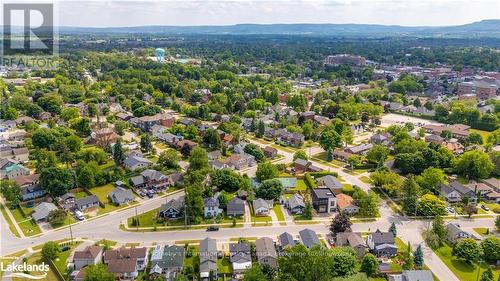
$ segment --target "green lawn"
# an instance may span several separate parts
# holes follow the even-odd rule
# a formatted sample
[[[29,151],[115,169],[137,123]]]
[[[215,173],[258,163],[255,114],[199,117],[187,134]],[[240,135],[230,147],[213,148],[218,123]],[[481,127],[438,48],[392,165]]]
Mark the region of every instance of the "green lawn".
[[[137,219],[138,217],[139,223],[139,227],[146,227],[159,226],[163,226],[163,223],[157,223],[156,218],[156,216],[159,210],[159,208],[158,208],[142,213],[138,214]],[[133,228],[132,223],[132,218],[134,217],[130,217],[127,221],[128,221],[128,226]]]
[[[277,205],[273,206],[273,210],[276,215],[278,220],[280,221],[280,225],[286,225],[285,218],[280,205],[279,204],[275,204]]]
[[[473,230],[482,236],[492,235],[490,234],[492,234],[491,230],[490,230],[487,228],[473,228]]]
[[[371,184],[371,180],[370,178],[366,176],[363,176],[359,178],[362,182],[369,184]]]
[[[303,191],[307,190],[307,186],[303,179],[299,179],[298,181],[297,179],[297,184],[296,188],[292,189],[294,191]]]
[[[232,273],[231,264],[228,258],[224,257],[222,258],[217,260],[217,266],[220,273]]]
[[[491,135],[491,132],[475,129],[470,128],[472,129],[468,130],[472,133],[472,132],[477,133],[482,136],[483,142],[486,142],[489,135]]]
[[[0,205],[0,209],[2,213],[2,214],[7,222],[9,226],[10,231],[17,237],[20,237],[20,235],[15,226],[14,227],[14,222],[12,221],[8,215],[6,210],[5,209],[4,205]]]
[[[474,281],[477,279],[478,271],[479,267],[470,265],[462,260],[457,259],[456,257],[452,255],[452,249],[449,245],[445,245],[433,250],[436,254],[460,280],[465,281]],[[497,280],[500,272],[497,268],[493,270],[494,276],[493,280]],[[482,265],[480,269],[481,270],[480,275],[486,269],[486,265]]]
[[[102,186],[92,188],[89,190],[91,193],[96,195],[103,204],[104,202],[104,208],[99,208],[98,211],[98,215],[104,214],[110,212],[126,207],[127,205],[116,206],[109,201],[108,195],[114,188],[114,184],[110,183],[107,184]]]
[[[24,216],[19,208],[17,208],[13,210],[10,210],[14,218],[23,232],[25,236],[31,236],[36,235],[41,233],[41,230],[38,225],[31,220],[30,217],[26,217]],[[29,216],[31,212],[31,211],[25,215]]]
[[[27,264],[34,265],[42,264],[43,260],[42,255],[41,257],[41,252],[38,252],[31,255],[31,256],[27,258]],[[50,268],[45,279],[43,280],[59,280],[59,278],[56,274],[52,268]],[[35,276],[43,275],[43,273],[41,272],[31,272],[29,273]],[[27,280],[24,278],[12,278],[13,281],[22,281]]]
[[[72,251],[76,250],[74,249],[82,242],[75,242],[71,245],[69,250],[62,252],[59,253],[59,255],[58,259],[54,260],[53,262],[58,271],[66,278],[68,277],[66,273],[67,263],[69,261],[67,261]]]

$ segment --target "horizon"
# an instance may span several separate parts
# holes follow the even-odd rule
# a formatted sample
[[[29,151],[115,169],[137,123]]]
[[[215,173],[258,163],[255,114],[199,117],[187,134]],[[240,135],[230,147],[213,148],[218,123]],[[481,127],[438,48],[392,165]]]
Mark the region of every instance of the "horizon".
[[[394,1],[384,0],[299,0],[295,1],[277,0],[272,1],[264,0],[223,0],[205,1],[199,0],[175,1],[145,1],[139,0],[131,1],[125,0],[121,1],[101,2],[94,0],[84,1],[60,0],[55,2],[57,14],[56,26],[63,27],[107,28],[150,26],[177,26],[181,27],[200,26],[228,26],[244,24],[274,25],[279,24],[354,24],[391,25],[409,27],[432,27],[461,25],[491,19],[499,19],[500,1],[492,0],[479,0],[475,1],[457,0],[398,0]]]

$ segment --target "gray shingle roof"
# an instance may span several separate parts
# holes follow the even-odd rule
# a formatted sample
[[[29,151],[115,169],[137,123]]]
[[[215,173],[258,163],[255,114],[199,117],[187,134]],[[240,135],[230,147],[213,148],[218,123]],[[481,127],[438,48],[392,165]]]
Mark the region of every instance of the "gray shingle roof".
[[[217,245],[216,240],[208,237],[200,241],[199,249],[200,267],[200,272],[208,272],[217,270]]]
[[[317,235],[313,230],[309,229],[304,229],[299,232],[300,237],[303,244],[308,248],[310,248],[316,245],[320,245],[320,242]]]
[[[289,246],[293,246],[297,243],[296,242],[293,238],[293,237],[290,233],[286,232],[284,232],[278,236],[278,240],[281,246],[284,247]]]
[[[34,208],[34,213],[32,214],[32,218],[36,221],[44,219],[46,219],[49,213],[54,210],[57,210],[57,208],[53,203],[43,202]]]

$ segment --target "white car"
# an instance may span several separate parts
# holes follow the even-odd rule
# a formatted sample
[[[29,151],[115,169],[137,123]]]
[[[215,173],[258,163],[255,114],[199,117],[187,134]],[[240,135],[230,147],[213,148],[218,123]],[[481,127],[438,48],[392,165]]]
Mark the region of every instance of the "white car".
[[[83,212],[82,212],[78,210],[77,209],[74,213],[76,218],[80,221],[83,221],[85,218]]]

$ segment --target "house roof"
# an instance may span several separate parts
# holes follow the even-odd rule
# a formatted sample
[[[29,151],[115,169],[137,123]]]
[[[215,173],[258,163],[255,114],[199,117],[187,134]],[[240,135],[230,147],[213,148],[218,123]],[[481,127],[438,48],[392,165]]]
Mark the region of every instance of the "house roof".
[[[157,265],[163,269],[174,268],[182,268],[185,256],[185,248],[181,246],[171,245],[157,245],[151,257],[151,264],[153,267]]]
[[[337,199],[337,206],[342,210],[348,207],[353,206],[357,206],[353,204],[353,198],[350,196],[346,194],[341,193],[336,195]]]
[[[237,197],[233,197],[227,204],[227,212],[230,213],[239,213],[244,214],[245,210],[244,201]]]
[[[210,197],[204,198],[204,206],[205,208],[210,207],[219,207],[219,202],[218,197],[214,196],[212,197]]]
[[[304,229],[299,232],[299,235],[303,244],[308,248],[310,248],[314,246],[315,245],[320,245],[320,242],[317,235],[313,230],[309,229]]]
[[[39,174],[30,174],[32,175],[20,176],[17,177],[13,180],[20,186],[22,186],[27,184],[31,184],[38,181],[40,176]]]
[[[330,198],[334,198],[336,197],[334,193],[328,188],[315,188],[311,191],[315,197],[319,199],[323,199],[326,198],[326,199]]]
[[[99,246],[91,245],[93,246],[87,246],[84,250],[80,251],[75,251],[74,256],[74,260],[81,259],[94,259],[102,252],[103,248]]]
[[[250,255],[251,248],[249,244],[244,242],[237,242],[239,243],[234,243],[230,244],[230,261],[233,263],[240,263],[251,262],[251,253]]]
[[[394,244],[395,242],[395,238],[393,233],[391,232],[381,232],[378,228],[376,231],[370,234],[372,237],[374,243],[377,244]]]
[[[433,281],[434,279],[431,271],[429,270],[406,270],[402,272],[403,278],[404,276],[404,281]]]
[[[112,273],[129,273],[134,272],[136,271],[137,259],[135,258],[130,258],[126,259],[114,259],[109,261],[107,267],[107,271],[108,271]]]
[[[122,247],[121,248],[109,250],[105,251],[103,256],[105,261],[114,260],[118,259],[121,260],[135,258],[135,259],[142,258],[142,259],[146,257],[147,255],[147,248],[145,247],[138,247],[140,248],[132,247],[130,248]]]
[[[199,249],[200,267],[200,272],[214,271],[217,270],[217,244],[215,239],[212,239],[208,237],[200,241]]]
[[[293,162],[296,164],[303,166],[308,166],[309,164],[310,163],[306,160],[299,158],[298,158]]]
[[[264,237],[257,239],[255,243],[256,247],[256,254],[258,259],[260,260],[261,258],[270,257],[276,258],[277,255],[273,240],[271,238],[267,237]]]
[[[340,246],[350,245],[351,247],[364,246],[366,245],[364,241],[361,236],[357,233],[351,232],[340,232],[342,233],[337,233],[336,240],[337,244]]]
[[[261,208],[265,208],[269,210],[270,209],[273,207],[273,200],[265,200],[261,198],[256,198],[258,199],[253,200],[252,204],[253,206],[254,211],[255,211]]]
[[[130,167],[134,166],[140,163],[144,163],[149,164],[151,163],[151,161],[145,158],[137,156],[129,156],[124,160],[124,164],[129,167]]]
[[[326,175],[317,179],[317,182],[321,182],[328,188],[336,189],[340,189],[342,188],[342,184],[337,180],[337,178],[332,175]]]
[[[75,206],[79,208],[89,204],[92,205],[98,204],[100,202],[97,196],[95,195],[91,195],[80,199],[77,199],[75,202]]]
[[[278,240],[280,244],[282,247],[289,246],[293,246],[297,243],[296,242],[293,238],[293,237],[290,233],[286,232],[284,232],[278,236]]]
[[[130,189],[126,189],[122,187],[115,187],[108,195],[112,200],[113,202],[118,203],[124,203],[124,202],[133,200],[135,197],[133,193]]]
[[[461,229],[459,225],[457,224],[452,223],[448,223],[446,226],[446,227],[448,234],[449,237],[456,237],[458,234],[463,233],[468,233]]]
[[[36,221],[43,219],[45,219],[51,211],[56,210],[57,210],[57,208],[53,203],[43,202],[42,202],[34,208],[34,211],[32,215],[32,218]]]
[[[303,200],[303,198],[300,194],[296,193],[289,199],[288,199],[287,203],[290,209],[295,209],[293,208],[301,207],[305,208],[305,204]]]
[[[166,176],[160,172],[156,170],[151,169],[147,169],[142,172],[141,175],[147,179],[153,180],[157,181],[162,180],[166,178]]]
[[[161,213],[166,211],[170,209],[172,209],[180,213],[182,210],[184,206],[184,197],[181,197],[177,199],[172,199],[165,204],[162,204],[160,207],[159,212]]]

